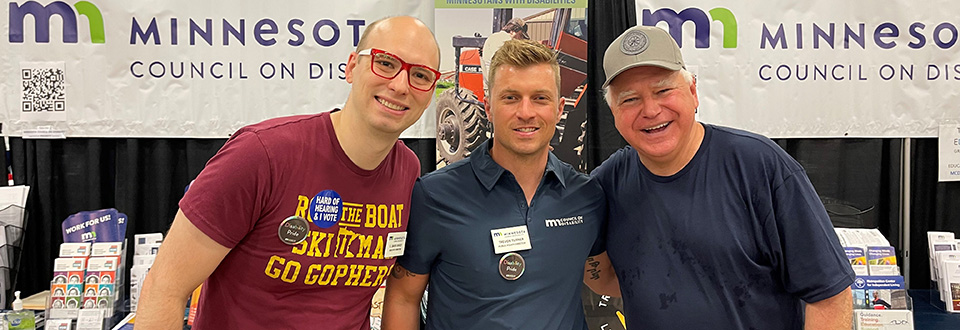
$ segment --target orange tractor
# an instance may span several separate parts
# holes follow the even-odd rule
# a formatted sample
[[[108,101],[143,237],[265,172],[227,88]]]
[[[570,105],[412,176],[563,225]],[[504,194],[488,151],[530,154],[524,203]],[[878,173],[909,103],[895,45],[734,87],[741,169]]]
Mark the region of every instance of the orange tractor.
[[[530,39],[542,42],[557,51],[561,78],[560,95],[565,98],[565,109],[551,144],[558,158],[571,164],[582,164],[580,153],[583,143],[583,131],[586,120],[586,102],[583,98],[587,75],[586,9],[550,9],[525,18]],[[478,33],[471,37],[454,36],[455,69],[452,87],[442,92],[437,99],[437,148],[440,162],[451,163],[469,156],[470,152],[491,137],[492,129],[484,111],[483,74],[481,70],[481,51],[486,38]],[[500,20],[506,23],[512,9],[495,9],[495,17],[508,18]]]

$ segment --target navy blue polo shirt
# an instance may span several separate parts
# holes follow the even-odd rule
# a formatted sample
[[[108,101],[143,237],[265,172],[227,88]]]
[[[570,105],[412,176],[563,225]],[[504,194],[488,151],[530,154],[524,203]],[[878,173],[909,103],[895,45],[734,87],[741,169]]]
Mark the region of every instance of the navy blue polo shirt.
[[[429,297],[426,326],[431,329],[587,329],[580,297],[585,259],[603,251],[603,242],[599,240],[607,207],[600,185],[550,154],[544,175],[529,206],[522,190],[513,175],[495,162],[488,153],[491,142],[487,142],[466,159],[425,175],[416,182],[413,191],[405,254],[397,260],[405,268],[417,274],[429,274]],[[517,252],[525,259],[525,270],[519,279],[508,281],[500,275],[498,265],[503,253],[495,254],[490,230],[526,225],[532,249]]]

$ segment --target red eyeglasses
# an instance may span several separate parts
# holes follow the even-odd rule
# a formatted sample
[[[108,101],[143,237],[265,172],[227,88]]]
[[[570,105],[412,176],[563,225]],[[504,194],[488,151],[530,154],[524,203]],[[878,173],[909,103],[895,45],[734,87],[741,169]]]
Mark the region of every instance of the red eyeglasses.
[[[387,79],[392,79],[398,75],[401,71],[407,71],[408,84],[414,89],[422,91],[428,91],[434,87],[440,76],[440,72],[424,65],[407,63],[397,56],[379,49],[371,48],[356,53],[359,55],[368,55],[372,56],[371,63],[371,69],[377,76]]]

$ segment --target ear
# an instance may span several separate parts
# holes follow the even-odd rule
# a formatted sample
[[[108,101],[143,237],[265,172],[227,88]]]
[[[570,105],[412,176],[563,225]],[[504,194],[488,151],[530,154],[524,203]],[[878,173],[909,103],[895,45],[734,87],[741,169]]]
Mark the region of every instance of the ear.
[[[359,55],[355,52],[351,52],[346,66],[345,73],[345,79],[347,82],[352,84],[353,80],[353,70],[357,67],[359,59]]]
[[[558,101],[558,111],[557,113],[555,125],[558,124],[562,116],[564,108],[565,108],[565,99],[564,97],[560,97]]]
[[[484,100],[484,111],[489,122],[493,123],[492,116],[491,107],[490,103],[486,100]]]
[[[699,107],[699,102],[696,85],[697,81],[696,75],[695,77],[694,75],[693,81],[690,85],[690,91],[693,97],[694,103],[694,109],[698,109]]]

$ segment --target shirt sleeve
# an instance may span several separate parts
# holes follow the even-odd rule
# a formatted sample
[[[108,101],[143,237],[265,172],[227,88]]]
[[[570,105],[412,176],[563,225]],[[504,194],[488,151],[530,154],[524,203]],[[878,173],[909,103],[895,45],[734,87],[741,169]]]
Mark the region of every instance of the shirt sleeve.
[[[591,181],[594,181],[600,188],[600,199],[602,199],[602,224],[598,238],[591,251],[591,256],[596,256],[606,251],[607,234],[610,212],[610,206],[607,197],[612,195],[611,200],[616,196],[615,190],[616,180],[612,179],[616,170],[615,169],[623,157],[624,153],[624,149],[620,149],[603,162],[590,173]]]
[[[436,214],[433,201],[428,195],[425,190],[423,181],[419,178],[414,185],[411,198],[410,219],[407,230],[407,239],[404,254],[396,260],[401,266],[416,274],[428,274],[435,260],[439,254],[439,245],[435,242],[442,239],[435,230],[434,218]]]
[[[595,186],[596,193],[594,198],[598,204],[596,214],[600,223],[600,224],[596,239],[590,253],[590,256],[596,256],[606,251],[606,236],[608,223],[607,210],[608,206],[606,197],[599,182],[598,178],[591,176],[591,184]],[[598,173],[595,170],[593,174]]]
[[[850,286],[855,278],[852,268],[841,246],[828,216],[816,192],[801,168],[788,176],[779,187],[775,188],[773,192],[774,218],[777,228],[781,260],[781,275],[786,290],[794,294],[807,302],[816,302],[833,296]]]
[[[233,248],[252,230],[263,211],[263,206],[270,187],[270,163],[265,150],[257,135],[251,132],[238,132],[210,159],[179,203],[180,208],[189,220],[206,235],[224,247]]]

